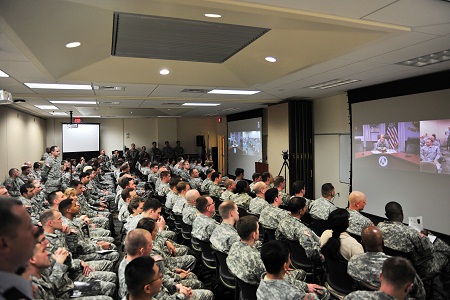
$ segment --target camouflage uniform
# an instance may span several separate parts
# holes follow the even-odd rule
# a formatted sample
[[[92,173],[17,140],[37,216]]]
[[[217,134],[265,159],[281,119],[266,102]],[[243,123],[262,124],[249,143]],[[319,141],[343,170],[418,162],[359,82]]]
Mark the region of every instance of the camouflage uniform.
[[[232,245],[236,242],[240,240],[240,238],[235,227],[227,223],[223,222],[218,226],[216,226],[210,237],[210,241],[214,249],[215,249],[224,253],[228,253]]]
[[[165,196],[169,193],[170,189],[169,184],[162,181],[156,189],[157,194],[160,196]]]
[[[191,178],[190,174],[188,173],[190,172],[184,169],[183,169],[179,171],[179,174],[184,181],[188,181],[189,182]]]
[[[288,299],[297,300],[301,300],[305,299],[312,300],[316,300],[320,299],[316,294],[312,293],[307,293],[295,288],[289,284],[286,280],[280,280],[264,279],[264,274],[258,286],[256,295],[258,300]],[[325,297],[324,297],[321,299],[330,299]]]
[[[426,277],[441,272],[440,279],[444,286],[450,286],[450,247],[442,241],[438,239],[436,239],[433,244],[426,236],[421,237],[419,233],[414,229],[399,222],[384,221],[377,225],[383,235],[384,245],[389,248],[407,253],[417,272],[422,277]]]
[[[306,254],[308,258],[317,262],[321,262],[320,249],[319,240],[315,233],[297,218],[290,216],[281,220],[275,233],[276,239],[279,240],[285,239],[293,241],[298,240],[300,244],[305,250]]]
[[[440,151],[440,147],[437,145],[433,145],[429,146],[425,145],[420,149],[420,157],[421,161],[428,162],[433,162],[433,164],[435,160],[439,160],[442,156]],[[443,172],[442,171],[442,167],[440,163],[436,164],[438,172],[439,173]]]
[[[127,233],[136,228],[138,223],[138,222],[144,217],[140,214],[137,215],[132,217],[128,219],[126,223],[125,222],[124,227],[127,231]]]
[[[23,206],[25,207],[27,211],[30,215],[33,224],[37,224],[39,220],[39,213],[40,212],[36,211],[36,204],[34,204],[34,201],[25,197],[21,195],[18,198],[18,200],[22,202]]]
[[[212,183],[209,187],[209,191],[208,191],[210,196],[214,196],[215,197],[220,198],[221,194],[222,194],[222,190],[219,185]]]
[[[202,214],[200,214],[193,222],[191,235],[196,238],[202,241],[209,241],[210,237],[212,233],[216,227],[218,225],[214,219],[206,216]]]
[[[256,247],[240,241],[233,244],[230,249],[227,259],[227,265],[232,274],[248,284],[257,285],[259,284],[263,274],[266,271],[259,252]],[[306,273],[302,270],[294,270],[286,274],[284,280],[285,280],[294,287],[303,290],[307,290],[307,284],[301,280],[305,279]]]
[[[347,271],[350,276],[357,281],[367,283],[379,289],[380,285],[379,275],[381,272],[383,263],[386,259],[390,257],[382,252],[367,252],[365,253],[356,255],[351,258],[348,263],[348,269]],[[420,278],[416,275],[414,282],[413,288],[410,292],[410,296],[416,299],[425,299],[426,293],[422,282]]]
[[[34,179],[41,180],[41,171],[40,169],[36,170],[32,169],[31,172],[32,176],[33,174]]]
[[[5,186],[9,193],[11,197],[18,197],[21,195],[20,192],[20,186],[21,186],[25,183],[18,177],[15,179],[11,179],[13,178],[9,177],[4,181],[3,185]]]
[[[349,226],[346,231],[353,234],[360,236],[361,236],[362,231],[368,226],[373,225],[372,221],[366,217],[365,217],[359,212],[355,210],[347,209],[349,213]]]
[[[165,207],[171,210],[172,210],[175,203],[178,197],[178,195],[174,192],[171,190],[167,193],[166,198]]]
[[[180,196],[178,196],[176,201],[172,209],[173,213],[175,214],[182,215],[183,211],[184,208],[187,203],[186,199],[184,197]]]
[[[395,300],[395,298],[381,291],[356,291],[349,294],[345,297],[345,300],[358,300],[362,299],[367,300]]]
[[[149,173],[148,177],[147,182],[152,182],[156,184],[156,182],[158,178],[158,174],[157,172],[155,173],[151,173],[153,172]]]
[[[200,189],[202,185],[202,179],[198,177],[199,178],[191,178],[190,177],[189,182],[191,189],[195,189],[200,190]]]
[[[249,204],[252,198],[251,196],[246,193],[242,193],[240,194],[236,194],[232,196],[230,200],[234,201],[238,207],[239,206],[242,207],[247,210],[249,208]]]
[[[186,224],[191,225],[193,224],[193,222],[198,215],[200,214],[196,207],[192,205],[186,204],[183,209],[182,215],[183,215],[182,221]]]
[[[57,190],[61,190],[62,177],[61,162],[58,158],[56,158],[49,156],[45,161],[42,168],[41,177],[45,185],[45,190],[47,194]]]
[[[279,191],[279,195],[281,196],[282,201],[282,205],[288,205],[289,201],[291,197],[289,194],[282,191]]]
[[[205,193],[209,191],[209,188],[212,183],[213,185],[213,182],[208,178],[206,178],[202,183],[200,189],[201,192],[205,192]]]
[[[231,197],[235,194],[232,191],[226,190],[225,191],[221,193],[220,198],[222,201],[231,200]]]
[[[328,217],[330,213],[336,209],[336,206],[326,199],[321,197],[311,202],[309,209],[309,212],[313,218],[321,220],[328,220]]]
[[[278,226],[280,221],[287,217],[289,217],[289,212],[285,210],[279,208],[272,205],[269,205],[261,212],[259,220],[260,224],[267,228],[273,229],[277,229]]]
[[[265,199],[258,196],[250,200],[249,208],[249,212],[253,213],[251,214],[256,214],[260,215],[261,213],[264,209],[265,208],[270,205]]]

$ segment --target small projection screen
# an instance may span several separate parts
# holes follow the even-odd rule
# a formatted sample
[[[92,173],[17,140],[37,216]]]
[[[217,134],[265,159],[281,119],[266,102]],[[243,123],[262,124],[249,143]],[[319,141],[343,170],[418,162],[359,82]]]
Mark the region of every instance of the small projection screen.
[[[99,153],[100,149],[100,124],[62,124],[62,153],[67,153],[95,152]]]

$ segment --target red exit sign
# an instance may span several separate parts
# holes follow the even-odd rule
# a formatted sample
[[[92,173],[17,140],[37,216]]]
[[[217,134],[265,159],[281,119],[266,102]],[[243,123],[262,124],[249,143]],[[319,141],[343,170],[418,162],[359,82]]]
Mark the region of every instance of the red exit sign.
[[[81,123],[82,122],[81,118],[74,118],[73,121],[75,123]]]

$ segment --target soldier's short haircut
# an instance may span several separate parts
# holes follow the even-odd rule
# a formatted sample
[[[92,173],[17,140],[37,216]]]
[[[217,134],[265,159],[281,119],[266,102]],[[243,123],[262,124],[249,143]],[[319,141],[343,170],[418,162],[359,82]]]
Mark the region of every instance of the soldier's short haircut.
[[[224,219],[228,218],[230,216],[230,212],[234,210],[236,206],[236,204],[235,202],[230,200],[227,200],[220,204],[219,208],[219,212],[220,216]]]
[[[288,205],[288,209],[291,213],[295,214],[305,207],[306,203],[306,199],[302,197],[292,197],[289,201],[287,207]]]
[[[82,178],[84,178],[90,176],[87,172],[81,172],[79,175],[79,179],[82,180]]]
[[[162,205],[157,199],[151,198],[150,199],[146,199],[143,206],[143,211],[145,212],[151,210],[149,209],[153,209],[155,211],[160,208],[162,207]]]
[[[17,228],[21,225],[22,221],[17,215],[12,212],[14,206],[23,206],[22,202],[16,199],[5,196],[0,196],[0,236],[6,236],[14,239],[17,235]]]
[[[196,203],[195,205],[197,209],[200,213],[202,213],[206,212],[208,205],[208,201],[207,197],[211,197],[208,195],[205,195],[201,196],[196,199]]]
[[[248,215],[248,216],[241,217],[237,222],[236,227],[238,234],[242,240],[249,240],[253,232],[256,232],[258,224],[258,219],[257,217],[252,215]]]
[[[137,209],[139,207],[140,203],[145,203],[146,199],[138,196],[136,197],[134,197],[130,202],[128,206],[128,210],[131,215],[133,213],[133,209]]]
[[[247,187],[248,187],[248,182],[245,180],[241,180],[236,183],[235,193],[236,192],[238,194],[245,192]]]
[[[146,235],[151,233],[147,231],[148,230],[138,228],[140,229],[135,229],[129,232],[126,237],[125,240],[125,251],[128,255],[133,256],[137,255],[139,252],[139,248],[144,248],[148,246],[147,243]]]
[[[30,169],[32,168],[26,165],[23,165],[21,168],[22,174],[25,170]]]
[[[73,203],[71,199],[66,199],[62,201],[59,204],[58,208],[62,215],[66,215],[65,214],[70,207],[72,207]]]
[[[28,189],[34,189],[34,185],[30,182],[28,182],[20,186],[20,194],[22,195],[28,192]]]
[[[150,167],[152,170],[155,166],[159,166],[157,165],[159,164],[154,162],[150,164]]]
[[[160,178],[162,179],[168,176],[170,173],[169,171],[163,171],[161,172],[160,173]]]
[[[292,194],[294,195],[300,193],[305,187],[305,185],[303,181],[295,181],[292,186],[291,189]]]
[[[214,183],[215,179],[220,178],[218,177],[222,174],[219,172],[214,172],[211,176],[211,181],[213,181]]]
[[[50,152],[56,151],[55,150],[58,146],[55,145],[50,147]]]
[[[78,185],[82,184],[82,182],[78,180],[72,180],[70,183],[70,187],[75,189],[79,186]]]
[[[172,177],[169,182],[169,188],[172,189],[180,182],[180,178],[178,177]]]
[[[55,190],[57,191],[53,191],[47,195],[47,201],[49,202],[50,206],[53,206],[54,205],[54,201],[58,196],[57,197],[57,192],[62,192],[59,190]]]
[[[274,179],[274,187],[279,187],[284,181],[285,183],[285,180],[283,176],[276,176]]]
[[[321,189],[321,193],[323,197],[327,197],[331,196],[332,191],[335,189],[333,185],[330,183],[326,183],[322,185]]]
[[[120,167],[120,171],[122,172],[129,168],[129,167],[128,163],[123,163]]]
[[[270,172],[265,172],[261,174],[262,178],[262,181],[265,182],[271,177],[271,176]]]
[[[264,244],[261,249],[261,258],[268,274],[278,274],[282,269],[289,258],[289,252],[288,248],[282,243],[284,242],[272,240]]]
[[[266,184],[264,182],[260,181],[260,182],[255,183],[253,187],[253,192],[254,190],[255,194],[258,194],[262,192],[262,190],[266,188]]]
[[[10,177],[11,177],[16,170],[19,170],[16,168],[11,168],[8,173]]]
[[[261,173],[253,173],[252,176],[252,180],[255,181],[257,179],[261,176],[262,176]]]
[[[124,188],[121,193],[121,197],[125,202],[126,200],[126,199],[130,197],[130,192],[134,191],[134,188]]]
[[[405,285],[413,282],[416,275],[415,269],[414,268],[409,260],[403,257],[395,256],[396,257],[391,257],[385,260],[382,267],[382,281],[387,281],[397,289],[403,289]]]
[[[225,189],[226,188],[228,188],[235,182],[231,179],[226,179],[224,182]]]
[[[120,181],[119,182],[120,188],[121,186],[124,190],[130,183],[130,182],[134,180],[133,178],[129,177],[122,177]]]
[[[179,181],[176,186],[177,190],[178,193],[182,193],[181,192],[186,190],[189,185],[189,183],[188,182],[180,181]]]
[[[155,221],[151,218],[145,217],[147,218],[143,218],[140,220],[139,221],[136,227],[137,228],[145,229],[146,230],[151,233],[153,232],[156,226],[156,225]]]
[[[189,170],[189,174],[191,175],[195,172],[193,171],[198,169],[192,168]]]
[[[34,162],[33,167],[35,169],[39,169],[41,166],[39,162]]]
[[[155,276],[154,267],[155,262],[153,258],[149,256],[142,256],[132,260],[132,261],[128,263],[125,269],[124,275],[128,293],[134,297],[138,297],[144,293],[144,288],[153,278]]]
[[[39,219],[42,225],[44,226],[49,220],[53,220],[54,216],[55,210],[51,209],[47,209],[49,210],[45,210],[40,214],[40,218]]]
[[[398,217],[403,213],[401,205],[398,202],[392,201],[388,203],[387,203],[385,207],[385,214],[388,219],[390,219]]]
[[[236,168],[235,171],[235,175],[236,177],[239,176],[244,173],[244,169],[242,168]]]
[[[210,168],[209,168],[205,171],[205,175],[207,175],[214,171],[214,169]]]
[[[274,188],[269,188],[265,193],[265,200],[270,204],[274,203],[275,200],[279,193],[278,189]]]

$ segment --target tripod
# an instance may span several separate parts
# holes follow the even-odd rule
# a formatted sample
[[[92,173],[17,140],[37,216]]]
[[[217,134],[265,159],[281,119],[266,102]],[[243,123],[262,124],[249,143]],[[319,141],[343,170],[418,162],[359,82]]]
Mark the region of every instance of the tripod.
[[[287,169],[289,169],[288,158],[284,158],[283,157],[284,161],[278,174],[279,177],[280,175],[284,168],[284,179],[286,180],[287,177],[286,176]],[[285,190],[286,192],[286,188],[285,186]]]

